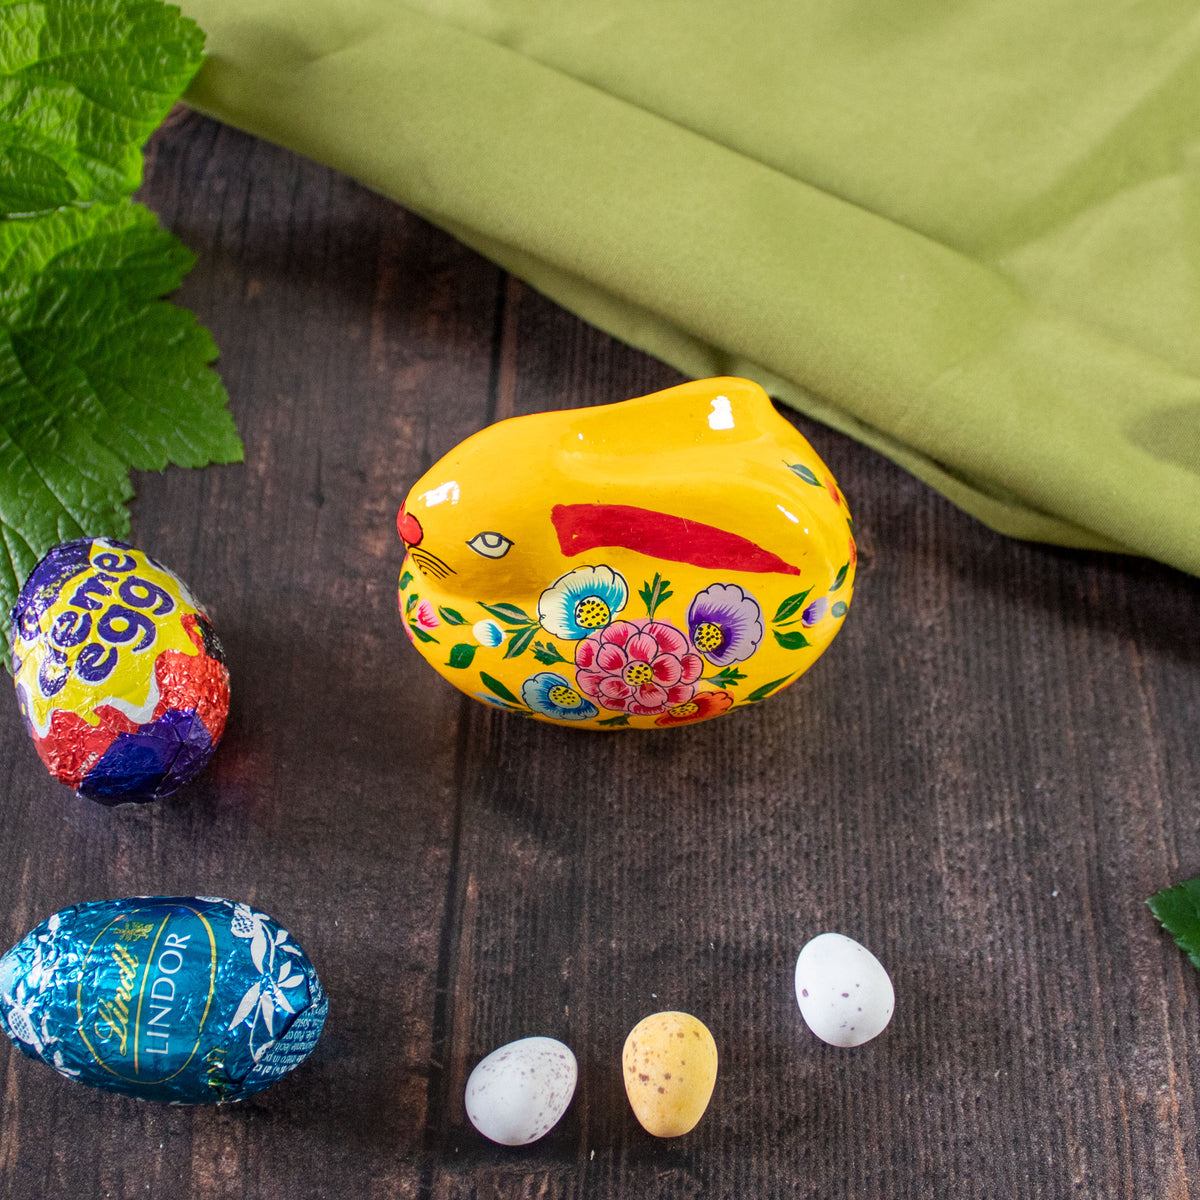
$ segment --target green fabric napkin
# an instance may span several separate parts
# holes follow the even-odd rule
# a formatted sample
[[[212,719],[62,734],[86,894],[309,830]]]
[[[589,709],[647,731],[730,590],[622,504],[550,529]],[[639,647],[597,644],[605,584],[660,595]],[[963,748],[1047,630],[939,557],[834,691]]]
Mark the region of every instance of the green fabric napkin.
[[[198,109],[338,168],[436,222],[584,318],[696,376],[729,373],[758,379],[773,396],[883,451],[994,528],[1026,538],[1145,554],[1200,575],[1200,13],[1190,0],[607,0],[184,0],[183,9],[207,30],[210,57],[186,98]]]

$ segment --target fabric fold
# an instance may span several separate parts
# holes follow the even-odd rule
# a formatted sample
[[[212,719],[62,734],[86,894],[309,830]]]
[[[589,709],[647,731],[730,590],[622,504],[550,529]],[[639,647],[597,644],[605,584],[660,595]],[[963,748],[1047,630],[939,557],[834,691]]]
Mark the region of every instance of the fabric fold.
[[[199,109],[342,170],[440,225],[584,318],[694,375],[731,372],[760,380],[776,398],[869,443],[1002,532],[1078,546],[1135,551],[1200,574],[1200,445],[1192,455],[1164,432],[1200,408],[1190,311],[1198,311],[1196,257],[1182,184],[1130,208],[1109,176],[1077,177],[1063,197],[1073,146],[1087,144],[1128,98],[1146,94],[1154,69],[1176,90],[1180,48],[1157,46],[1150,28],[1131,52],[1105,33],[1095,72],[1122,96],[1090,106],[1064,90],[1062,116],[1096,111],[1074,145],[1057,127],[1045,136],[1058,161],[1037,161],[1034,180],[1008,179],[1037,149],[1011,122],[1025,109],[1021,55],[1010,47],[1012,78],[983,104],[967,68],[956,79],[969,119],[977,106],[1000,132],[969,137],[948,113],[944,146],[931,140],[925,101],[895,115],[891,159],[841,163],[812,113],[794,108],[804,82],[775,81],[794,106],[770,113],[772,89],[756,82],[719,112],[693,75],[710,64],[714,86],[730,78],[731,62],[762,60],[777,6],[756,0],[734,17],[698,2],[684,40],[695,43],[697,15],[718,47],[698,63],[664,53],[660,79],[646,80],[646,12],[617,0],[601,29],[580,8],[551,12],[537,3],[395,5],[387,0],[187,0],[183,8],[208,31],[210,57],[187,97]],[[847,86],[842,105],[863,107],[850,86],[890,43],[887,29],[864,24],[857,58],[827,4],[797,4],[810,18],[811,101],[857,136],[833,89],[840,74],[821,62],[821,38]],[[1148,148],[1105,151],[1114,170],[1151,175],[1199,135],[1200,128],[1137,130]],[[960,9],[965,64],[1021,33],[987,5]],[[678,5],[650,5],[663,47],[687,16]],[[917,159],[924,151],[931,170],[961,161],[969,180],[932,178]],[[1157,277],[1127,248],[1155,244]],[[1170,111],[1200,111],[1200,80]],[[977,213],[955,213],[952,201],[977,192]],[[943,26],[930,53],[950,57]],[[770,145],[761,162],[744,149]],[[992,260],[985,245],[1010,247]]]

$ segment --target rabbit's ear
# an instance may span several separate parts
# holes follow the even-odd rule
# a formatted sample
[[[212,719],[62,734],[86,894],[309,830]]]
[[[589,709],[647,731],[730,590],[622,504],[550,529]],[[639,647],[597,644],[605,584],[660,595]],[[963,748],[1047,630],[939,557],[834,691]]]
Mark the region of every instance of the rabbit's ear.
[[[690,382],[620,403],[577,410],[559,415],[572,418],[560,434],[559,451],[569,456],[597,456],[609,459],[614,470],[627,472],[629,463],[659,462],[665,453],[729,448],[761,438],[767,430],[778,434],[780,419],[763,388],[749,380],[727,377]]]

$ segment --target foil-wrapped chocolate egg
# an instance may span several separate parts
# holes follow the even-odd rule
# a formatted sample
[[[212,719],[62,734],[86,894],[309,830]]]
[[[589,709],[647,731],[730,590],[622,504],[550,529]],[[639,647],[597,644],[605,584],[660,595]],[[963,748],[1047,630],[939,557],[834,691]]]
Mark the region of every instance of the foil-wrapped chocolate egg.
[[[316,1045],[329,1007],[315,970],[300,946],[274,920],[246,904],[208,897],[146,897],[80,904],[52,915],[0,959],[0,1026],[25,1054],[82,1083],[140,1098],[190,1104],[239,1100],[265,1088],[302,1062]]]
[[[52,549],[36,566],[25,583],[11,616],[12,668],[22,716],[41,759],[53,776],[86,797],[108,805],[152,800],[167,795],[192,779],[208,762],[223,732],[229,705],[229,677],[222,648],[207,615],[178,576],[146,554],[120,541],[97,538],[69,541]]]

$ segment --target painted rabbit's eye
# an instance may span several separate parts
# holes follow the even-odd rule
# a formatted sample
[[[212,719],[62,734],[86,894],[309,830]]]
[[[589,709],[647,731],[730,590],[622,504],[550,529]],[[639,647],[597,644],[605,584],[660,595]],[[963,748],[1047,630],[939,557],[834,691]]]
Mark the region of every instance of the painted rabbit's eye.
[[[502,558],[513,545],[512,541],[500,533],[491,531],[479,532],[466,543],[471,549],[485,558],[494,559]]]

